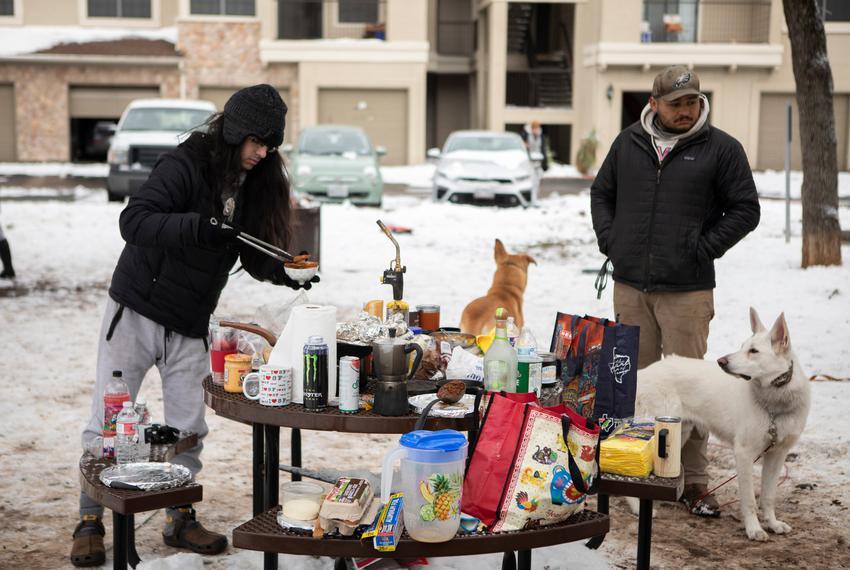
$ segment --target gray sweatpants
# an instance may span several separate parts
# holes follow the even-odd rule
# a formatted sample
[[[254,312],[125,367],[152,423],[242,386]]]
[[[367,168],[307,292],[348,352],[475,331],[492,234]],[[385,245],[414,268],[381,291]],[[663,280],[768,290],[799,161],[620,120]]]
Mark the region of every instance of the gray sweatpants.
[[[143,378],[153,365],[160,371],[164,403],[164,420],[167,425],[183,430],[198,433],[199,445],[175,457],[172,462],[186,466],[195,476],[201,469],[200,453],[203,447],[203,439],[207,434],[202,384],[204,377],[209,374],[209,359],[204,339],[187,337],[168,331],[164,327],[126,307],[114,327],[110,341],[106,338],[120,306],[110,297],[107,302],[100,333],[95,387],[92,400],[90,419],[82,434],[83,447],[96,436],[102,434],[103,414],[103,392],[114,370],[121,370],[134,402],[140,389]],[[81,492],[80,497],[80,515],[91,514],[102,516],[103,507]]]

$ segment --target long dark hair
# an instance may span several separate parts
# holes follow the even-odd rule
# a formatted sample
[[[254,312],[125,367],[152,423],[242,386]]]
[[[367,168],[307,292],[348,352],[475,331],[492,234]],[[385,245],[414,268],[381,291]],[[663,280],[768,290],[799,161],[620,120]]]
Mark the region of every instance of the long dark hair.
[[[241,230],[286,250],[292,240],[290,186],[280,154],[276,150],[270,153],[247,173],[237,201],[239,223]],[[211,191],[210,199],[215,213],[221,215],[223,207],[221,197],[224,191],[239,185],[239,178],[243,172],[241,166],[241,145],[232,145],[225,142],[223,134],[223,115],[219,113],[210,118],[203,131],[194,132],[187,143],[203,142],[208,150],[207,178]],[[268,276],[269,263],[274,261],[254,248],[242,248],[240,257],[242,266],[253,276],[263,278]]]

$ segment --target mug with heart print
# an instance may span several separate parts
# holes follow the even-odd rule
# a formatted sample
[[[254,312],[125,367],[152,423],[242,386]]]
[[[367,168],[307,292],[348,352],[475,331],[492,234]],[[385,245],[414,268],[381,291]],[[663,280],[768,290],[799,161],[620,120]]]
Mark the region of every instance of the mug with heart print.
[[[250,373],[243,378],[243,393],[247,399],[258,400],[261,405],[268,406],[284,406],[291,403],[292,381],[292,369],[273,365],[261,365],[258,372]]]

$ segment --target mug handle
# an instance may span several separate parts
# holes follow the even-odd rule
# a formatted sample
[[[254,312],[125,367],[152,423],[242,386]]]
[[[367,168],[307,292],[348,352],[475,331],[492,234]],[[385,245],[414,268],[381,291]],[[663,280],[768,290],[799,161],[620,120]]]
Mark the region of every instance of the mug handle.
[[[260,375],[256,372],[251,372],[243,377],[243,394],[247,399],[252,400],[259,400],[261,392],[260,387]],[[251,377],[255,377],[258,384],[258,388],[256,396],[250,396],[246,390],[249,381],[254,379]]]
[[[668,428],[664,428],[659,431],[658,436],[658,454],[659,458],[668,458],[667,447],[667,439],[669,432]]]

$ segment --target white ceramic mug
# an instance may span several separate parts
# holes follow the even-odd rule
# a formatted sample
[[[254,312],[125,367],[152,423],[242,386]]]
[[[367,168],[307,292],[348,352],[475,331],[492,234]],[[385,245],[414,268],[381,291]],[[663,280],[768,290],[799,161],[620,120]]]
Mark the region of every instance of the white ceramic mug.
[[[287,405],[291,403],[292,385],[292,369],[271,365],[262,365],[258,371],[246,375],[243,380],[243,393],[247,399],[258,400],[261,405],[278,407]]]

